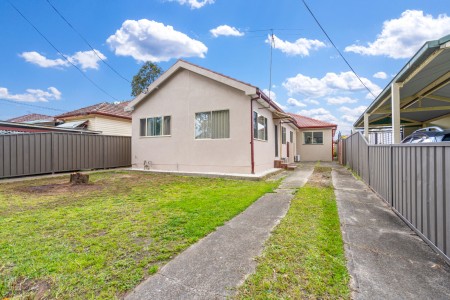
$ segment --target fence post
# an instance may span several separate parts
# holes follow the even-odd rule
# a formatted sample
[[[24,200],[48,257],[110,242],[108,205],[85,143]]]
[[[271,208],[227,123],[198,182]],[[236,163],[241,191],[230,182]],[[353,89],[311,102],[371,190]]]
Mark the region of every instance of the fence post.
[[[388,179],[389,184],[390,194],[391,198],[389,202],[390,202],[391,207],[393,207],[394,199],[394,193],[393,189],[394,183],[393,185],[394,177],[393,169],[394,164],[393,147],[391,143],[390,148],[390,177],[391,177],[389,181]]]
[[[53,175],[55,172],[54,162],[55,158],[54,153],[55,153],[54,146],[55,148],[54,141],[54,132],[51,132],[51,140],[50,138],[51,142],[51,171]]]

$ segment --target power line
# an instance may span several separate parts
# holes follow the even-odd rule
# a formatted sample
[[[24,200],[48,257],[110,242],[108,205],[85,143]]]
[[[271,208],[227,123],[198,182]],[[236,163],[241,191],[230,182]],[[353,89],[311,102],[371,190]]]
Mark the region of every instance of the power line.
[[[97,84],[91,79],[77,66],[68,59],[43,33],[42,34],[39,30],[28,18],[26,18],[18,8],[8,0],[6,1],[26,20],[39,34],[43,38],[50,44],[52,48],[56,51],[69,63],[81,73],[83,77],[84,77],[89,81],[98,89],[111,98],[116,101],[120,101],[119,100],[107,92]]]
[[[35,108],[37,108],[54,111],[61,112],[67,112],[67,110],[63,110],[54,108],[39,106],[40,105],[35,105],[27,103],[19,102],[11,100],[5,99],[0,99],[0,101],[2,101],[18,105],[27,106]]]
[[[338,48],[337,48],[333,42],[330,37],[322,26],[309,7],[305,1],[306,0],[302,0],[302,1],[309,12],[322,31],[326,36],[329,41],[336,50],[341,57],[353,73],[358,79],[361,83],[368,91],[375,99],[376,97],[376,96],[366,85],[347,60],[342,54]]]
[[[101,61],[107,66],[117,75],[121,78],[129,83],[131,83],[128,79],[123,76],[114,68],[103,59],[91,45],[83,35],[77,30],[75,28],[59,11],[49,0],[46,0],[47,2],[53,9],[68,25],[88,46]]]

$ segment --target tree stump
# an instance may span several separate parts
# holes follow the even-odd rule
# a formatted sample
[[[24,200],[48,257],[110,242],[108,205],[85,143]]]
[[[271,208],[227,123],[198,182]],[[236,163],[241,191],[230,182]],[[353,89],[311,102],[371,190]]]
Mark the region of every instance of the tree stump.
[[[73,184],[88,184],[89,182],[89,175],[80,173],[81,172],[78,172],[70,174],[70,183]]]

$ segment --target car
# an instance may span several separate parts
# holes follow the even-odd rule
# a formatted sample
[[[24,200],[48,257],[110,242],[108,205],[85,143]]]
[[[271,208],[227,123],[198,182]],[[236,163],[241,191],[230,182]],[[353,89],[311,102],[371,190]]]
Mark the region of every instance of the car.
[[[401,143],[407,144],[408,143],[427,143],[446,142],[450,142],[450,130],[443,130],[442,128],[434,126],[435,127],[430,127],[418,129],[401,141]]]

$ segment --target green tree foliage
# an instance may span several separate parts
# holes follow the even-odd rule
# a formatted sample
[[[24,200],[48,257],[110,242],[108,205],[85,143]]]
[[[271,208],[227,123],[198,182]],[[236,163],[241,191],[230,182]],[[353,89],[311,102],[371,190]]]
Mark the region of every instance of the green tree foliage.
[[[138,73],[133,77],[131,84],[132,90],[131,95],[135,97],[141,93],[153,82],[164,72],[157,64],[147,61],[140,69]]]

